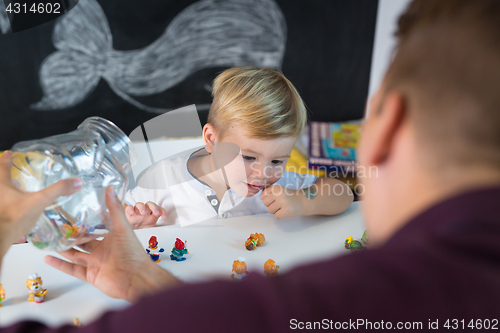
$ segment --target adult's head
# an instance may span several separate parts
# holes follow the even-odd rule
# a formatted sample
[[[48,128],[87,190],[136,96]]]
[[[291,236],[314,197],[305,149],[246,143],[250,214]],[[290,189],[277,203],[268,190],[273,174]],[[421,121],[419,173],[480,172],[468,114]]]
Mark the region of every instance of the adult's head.
[[[375,242],[383,242],[409,218],[446,197],[476,187],[500,183],[500,65],[500,0],[414,0],[399,19],[396,35],[398,40],[393,59],[378,92],[369,103],[364,133],[359,150],[359,160],[364,172],[360,178],[365,187],[364,199],[367,224]]]

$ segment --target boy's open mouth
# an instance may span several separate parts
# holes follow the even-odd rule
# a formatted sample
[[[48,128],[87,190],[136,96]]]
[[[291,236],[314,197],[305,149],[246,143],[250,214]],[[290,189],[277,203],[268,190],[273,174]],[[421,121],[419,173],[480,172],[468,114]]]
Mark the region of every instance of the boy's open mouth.
[[[246,183],[245,183],[247,186],[249,190],[258,191],[260,191],[262,188],[262,186],[257,186]]]

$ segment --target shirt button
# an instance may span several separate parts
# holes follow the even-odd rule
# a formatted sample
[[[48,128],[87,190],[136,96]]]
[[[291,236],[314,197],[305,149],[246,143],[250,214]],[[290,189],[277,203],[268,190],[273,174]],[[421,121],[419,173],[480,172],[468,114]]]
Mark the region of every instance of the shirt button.
[[[218,204],[218,200],[216,199],[212,199],[211,202],[212,205],[215,206]]]
[[[227,216],[225,212],[221,212],[220,215],[221,218],[225,219]]]
[[[212,194],[211,190],[207,190],[209,189],[205,190],[205,195],[208,196]]]

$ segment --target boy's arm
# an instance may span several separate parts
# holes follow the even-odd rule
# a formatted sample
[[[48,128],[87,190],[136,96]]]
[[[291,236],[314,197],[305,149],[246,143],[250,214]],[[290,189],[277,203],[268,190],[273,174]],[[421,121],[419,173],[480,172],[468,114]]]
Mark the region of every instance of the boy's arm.
[[[304,210],[302,215],[336,215],[343,212],[352,204],[354,197],[352,191],[346,184],[339,180],[331,178],[318,178],[314,184],[307,188],[304,188],[298,191],[302,197],[302,201],[304,206]]]

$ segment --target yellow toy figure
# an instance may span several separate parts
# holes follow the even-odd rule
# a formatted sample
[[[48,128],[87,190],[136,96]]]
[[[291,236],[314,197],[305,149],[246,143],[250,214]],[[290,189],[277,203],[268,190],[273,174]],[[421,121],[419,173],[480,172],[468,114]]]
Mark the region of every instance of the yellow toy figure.
[[[73,321],[74,326],[79,327],[83,327],[83,325],[79,320],[78,318],[74,318]]]
[[[269,259],[265,262],[264,267],[264,273],[268,276],[274,276],[278,275],[279,265],[275,265],[275,261],[271,259]]]
[[[264,244],[265,242],[265,236],[261,233],[253,233],[255,234],[251,234],[249,238],[246,240],[245,244],[245,248],[250,251],[254,249],[258,246],[260,246]]]
[[[5,298],[5,291],[2,286],[2,284],[0,284],[0,307],[2,306],[2,302]]]
[[[42,280],[36,272],[28,277],[28,280],[26,281],[26,285],[29,290],[29,296],[28,301],[32,302],[41,303],[43,302],[47,291],[46,289],[42,289]]]
[[[231,279],[239,281],[245,277],[247,273],[247,266],[245,262],[245,258],[241,257],[238,258],[238,259],[233,262],[232,271],[235,272],[231,275]]]

